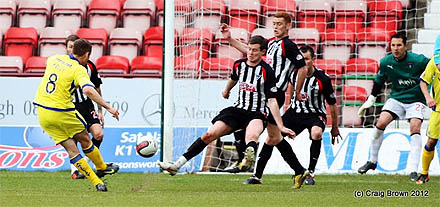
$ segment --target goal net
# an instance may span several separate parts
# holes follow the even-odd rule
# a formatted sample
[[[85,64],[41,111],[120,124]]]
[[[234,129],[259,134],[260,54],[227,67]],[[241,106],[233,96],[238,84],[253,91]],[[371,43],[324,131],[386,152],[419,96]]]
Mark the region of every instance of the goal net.
[[[331,78],[337,97],[339,127],[371,128],[377,119],[391,86],[387,85],[381,93],[375,106],[367,110],[365,116],[358,118],[357,111],[370,94],[375,76],[378,70],[380,59],[389,53],[390,36],[397,32],[406,32],[410,50],[429,56],[429,47],[420,38],[419,31],[424,30],[424,17],[428,7],[429,1],[416,0],[388,1],[383,0],[371,1],[297,0],[175,0],[175,11],[174,25],[176,37],[175,41],[174,106],[175,110],[173,156],[174,161],[186,150],[192,142],[211,126],[211,120],[222,109],[231,105],[237,99],[237,90],[232,91],[231,96],[227,101],[221,95],[230,73],[234,61],[245,56],[229,45],[218,29],[222,22],[230,25],[232,37],[246,43],[252,35],[261,35],[267,38],[273,37],[272,18],[278,12],[282,11],[290,14],[293,20],[288,36],[299,46],[310,45],[316,52],[315,66],[325,71]],[[221,171],[238,159],[234,137],[230,134],[210,144],[204,152],[186,165],[184,171]],[[329,114],[327,126],[331,126],[331,119]],[[264,133],[260,138],[266,138]]]

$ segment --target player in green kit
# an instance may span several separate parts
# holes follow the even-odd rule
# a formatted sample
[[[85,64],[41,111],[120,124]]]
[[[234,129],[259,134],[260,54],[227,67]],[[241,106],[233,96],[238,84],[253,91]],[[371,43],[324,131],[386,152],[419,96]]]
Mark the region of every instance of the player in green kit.
[[[370,148],[370,157],[368,162],[358,169],[359,173],[363,174],[370,170],[376,169],[379,150],[383,140],[384,131],[388,124],[395,119],[408,120],[410,124],[411,142],[410,140],[411,150],[407,167],[410,173],[410,179],[414,182],[417,178],[417,172],[421,154],[422,142],[420,132],[425,107],[425,99],[420,88],[419,78],[430,60],[424,56],[407,51],[407,39],[405,33],[397,33],[391,37],[391,54],[381,59],[379,71],[376,77],[371,94],[359,110],[359,115],[363,116],[364,110],[372,106],[376,100],[376,98],[385,82],[391,82],[392,86],[392,91],[382,110],[374,130]]]

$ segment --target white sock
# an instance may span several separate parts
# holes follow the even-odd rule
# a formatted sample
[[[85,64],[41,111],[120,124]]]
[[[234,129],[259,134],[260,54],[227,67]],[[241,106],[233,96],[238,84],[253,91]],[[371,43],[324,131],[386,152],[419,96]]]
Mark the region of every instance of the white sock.
[[[71,175],[78,169],[72,164],[70,164],[71,171]]]
[[[418,170],[418,166],[420,161],[420,157],[422,153],[422,144],[421,135],[419,134],[412,134],[410,143],[411,151],[408,159],[408,163],[407,167],[410,172],[417,172]]]
[[[181,168],[187,161],[187,160],[184,156],[180,156],[179,158],[175,163],[178,168]]]
[[[370,148],[370,162],[375,163],[377,162],[378,155],[383,139],[384,130],[378,129],[379,128],[374,128],[373,137]]]

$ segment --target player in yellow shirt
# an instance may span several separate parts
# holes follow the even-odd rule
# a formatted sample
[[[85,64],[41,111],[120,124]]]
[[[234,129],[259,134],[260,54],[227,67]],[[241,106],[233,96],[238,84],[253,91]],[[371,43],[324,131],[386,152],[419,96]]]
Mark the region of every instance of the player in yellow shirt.
[[[430,178],[428,175],[430,164],[434,156],[435,147],[440,136],[440,35],[438,35],[436,43],[436,47],[439,51],[435,51],[434,57],[430,61],[427,66],[424,73],[420,76],[420,86],[423,93],[425,97],[428,107],[432,108],[433,111],[430,118],[427,133],[428,139],[423,151],[422,158],[422,172],[416,182],[418,184],[422,184],[428,182]],[[432,84],[433,97],[429,94],[428,87],[429,84]]]
[[[70,162],[84,175],[91,181],[98,191],[107,191],[107,187],[99,177],[110,174],[114,174],[119,170],[119,166],[111,163],[107,165],[103,160],[101,154],[98,148],[94,146],[86,130],[86,124],[83,117],[76,111],[72,99],[72,94],[76,87],[81,87],[83,91],[87,96],[110,112],[116,119],[119,119],[119,112],[104,101],[94,88],[86,71],[81,64],[85,64],[89,58],[91,51],[91,45],[87,40],[79,39],[74,42],[73,53],[70,55],[57,55],[49,57],[46,63],[46,68],[45,73],[38,88],[34,102],[37,107],[37,111],[40,124],[44,131],[48,133],[56,143],[62,145],[68,153],[70,158]],[[97,170],[96,174],[81,155],[76,144],[79,141],[85,155],[93,161]]]

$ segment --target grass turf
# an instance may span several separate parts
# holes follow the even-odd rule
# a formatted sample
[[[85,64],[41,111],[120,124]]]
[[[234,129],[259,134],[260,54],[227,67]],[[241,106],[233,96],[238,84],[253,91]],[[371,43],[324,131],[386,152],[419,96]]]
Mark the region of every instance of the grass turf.
[[[263,185],[244,185],[240,183],[250,175],[187,174],[172,176],[160,174],[121,173],[104,178],[110,192],[97,192],[88,180],[71,180],[68,171],[54,172],[19,172],[1,170],[0,175],[0,206],[7,206],[211,206],[334,206],[430,206],[440,203],[440,176],[431,177],[431,181],[423,185],[417,185],[409,180],[409,176],[395,175],[316,175],[316,186],[304,186],[300,189],[292,189],[292,180],[290,175],[264,175]],[[408,192],[409,196],[395,197],[387,197],[387,190]],[[367,197],[368,190],[378,192],[377,197]],[[363,197],[354,197],[355,192],[363,192]],[[380,197],[380,192],[384,192],[384,198]]]

